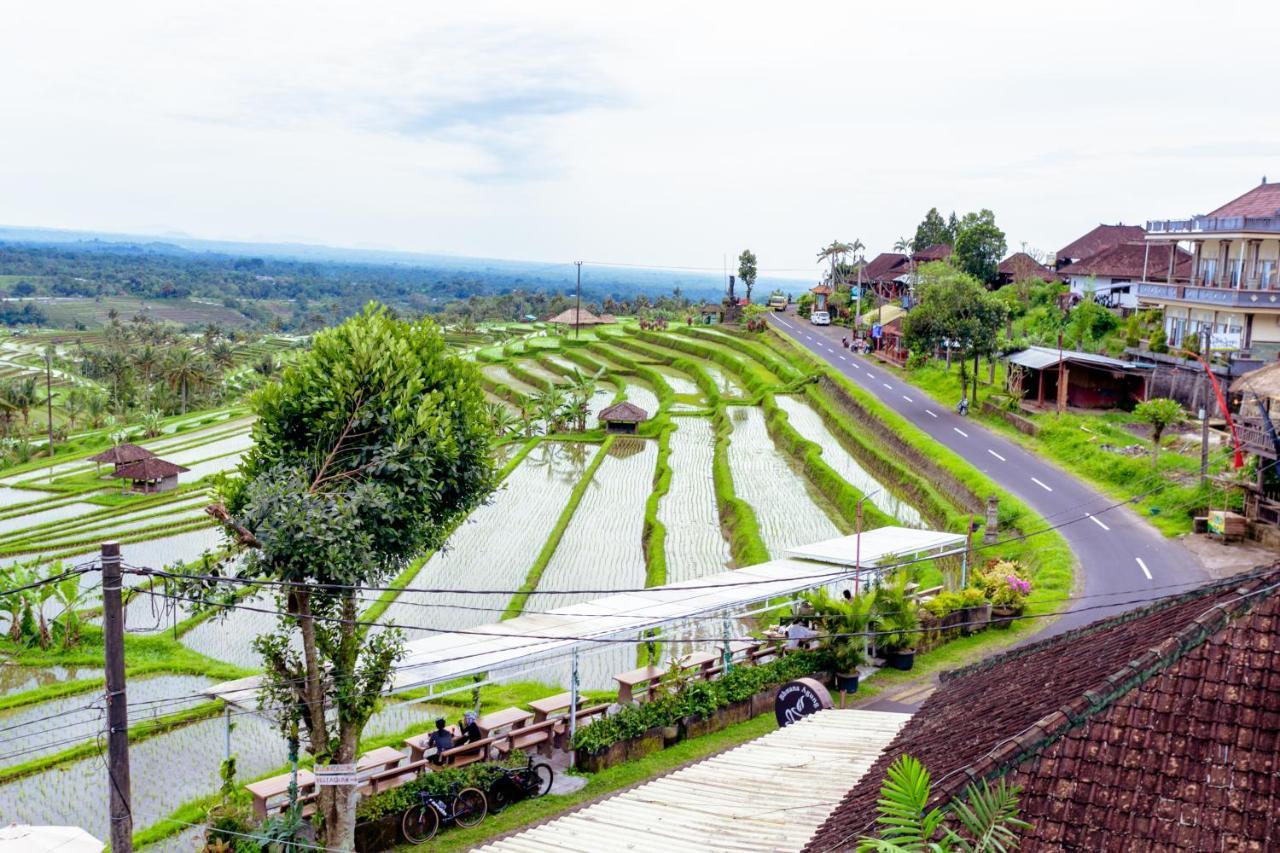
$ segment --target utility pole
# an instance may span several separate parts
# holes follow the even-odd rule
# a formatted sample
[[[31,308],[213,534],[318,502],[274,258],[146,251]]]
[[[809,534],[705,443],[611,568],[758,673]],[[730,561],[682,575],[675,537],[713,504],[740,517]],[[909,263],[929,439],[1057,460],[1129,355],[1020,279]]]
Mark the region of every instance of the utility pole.
[[[52,459],[54,451],[54,432],[52,414],[51,372],[52,366],[53,344],[49,344],[45,349],[46,371],[46,393],[48,448],[48,456]]]
[[[1206,392],[1204,404],[1200,407],[1201,429],[1201,462],[1200,479],[1202,487],[1207,485],[1209,461],[1209,451],[1208,447],[1209,433],[1208,410],[1208,396]],[[1206,357],[1209,353],[1210,337],[1208,328],[1202,326],[1200,331],[1201,343],[1201,351]],[[1207,383],[1201,382],[1202,386]]]
[[[1063,332],[1058,332],[1058,349],[1059,353],[1058,366],[1058,382],[1056,406],[1056,416],[1060,416],[1062,413],[1066,396],[1066,390],[1063,385],[1064,377],[1063,350]]]
[[[113,853],[132,853],[132,824],[128,743],[128,722],[124,650],[124,631],[122,607],[122,576],[119,543],[107,542],[101,545],[103,622],[108,733],[108,774],[110,829],[110,845]]]
[[[578,339],[581,322],[581,275],[582,261],[575,261],[577,271],[576,300],[574,335],[575,340]]]

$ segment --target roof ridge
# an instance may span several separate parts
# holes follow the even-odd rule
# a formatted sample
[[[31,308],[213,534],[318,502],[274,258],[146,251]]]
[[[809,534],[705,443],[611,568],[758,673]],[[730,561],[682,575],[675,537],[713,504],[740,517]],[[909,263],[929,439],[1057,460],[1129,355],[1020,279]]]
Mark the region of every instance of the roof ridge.
[[[1116,625],[1142,618],[1165,609],[1214,594],[1225,588],[1262,577],[1280,570],[1280,562],[1267,566],[1259,566],[1247,572],[1206,584],[1184,592],[1156,599],[1144,605],[1053,636],[1044,638],[1000,653],[968,665],[940,673],[939,680],[944,683],[954,678],[964,677],[993,667],[1006,661],[1026,656],[1053,645],[1069,642],[1077,638],[1108,630]]]
[[[1219,592],[1242,581],[1255,583],[1252,589],[1240,588],[1241,597],[1218,602],[1155,645],[1148,648],[1061,707],[1045,715],[1018,734],[996,744],[984,755],[952,773],[962,777],[958,782],[943,783],[945,779],[938,780],[939,793],[948,799],[970,782],[996,778],[1085,723],[1094,715],[1109,708],[1135,688],[1171,666],[1267,598],[1259,593],[1280,587],[1280,579],[1272,582],[1268,575],[1280,575],[1280,567],[1274,565],[1264,570],[1255,570],[1244,576],[1238,575],[1200,589]],[[1066,633],[1050,639],[1056,641],[1069,636],[1083,636],[1095,632],[1081,630]],[[1128,620],[1115,619],[1097,623],[1110,627]],[[1175,598],[1179,604],[1202,596],[1185,595]],[[1148,615],[1165,608],[1140,608]],[[1266,578],[1271,587],[1261,583]]]

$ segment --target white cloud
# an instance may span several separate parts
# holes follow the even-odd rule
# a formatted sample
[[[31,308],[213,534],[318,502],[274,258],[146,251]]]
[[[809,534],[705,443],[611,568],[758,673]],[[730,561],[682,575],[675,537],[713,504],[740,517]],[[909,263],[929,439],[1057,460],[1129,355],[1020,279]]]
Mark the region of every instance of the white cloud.
[[[818,244],[858,235],[876,252],[911,230],[927,209],[993,208],[1011,240],[1052,250],[1099,222],[1180,215],[1211,208],[1280,169],[1280,124],[1265,37],[1280,21],[1279,4],[1170,2],[1157,7],[1108,4],[836,4],[651,3],[629,8],[582,3],[398,3],[28,4],[11,13],[0,63],[0,108],[8,120],[0,141],[0,222],[124,231],[164,228],[210,237],[296,240],[558,261],[576,258],[716,267],[724,253],[751,246],[766,268],[810,268]]]

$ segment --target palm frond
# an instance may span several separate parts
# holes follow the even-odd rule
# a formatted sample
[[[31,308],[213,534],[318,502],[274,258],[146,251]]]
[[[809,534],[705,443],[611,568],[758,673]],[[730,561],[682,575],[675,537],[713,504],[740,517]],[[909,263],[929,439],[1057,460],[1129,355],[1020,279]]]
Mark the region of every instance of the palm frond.
[[[1030,828],[1030,824],[1018,818],[1020,788],[1010,785],[1003,779],[993,788],[985,781],[980,788],[974,785],[968,786],[963,796],[954,800],[952,804],[954,813],[971,839],[967,839],[949,828],[945,831],[947,841],[953,849],[967,853],[1005,853],[1018,848],[1019,840],[1014,830]]]

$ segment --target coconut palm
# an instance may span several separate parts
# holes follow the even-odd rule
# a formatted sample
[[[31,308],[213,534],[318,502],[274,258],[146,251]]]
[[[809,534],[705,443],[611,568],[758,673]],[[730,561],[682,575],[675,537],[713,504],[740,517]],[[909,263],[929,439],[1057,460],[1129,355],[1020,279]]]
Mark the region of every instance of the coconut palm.
[[[830,265],[830,279],[833,287],[839,282],[838,269],[845,257],[864,248],[860,241],[856,240],[852,243],[834,240],[831,244],[821,249],[817,256],[819,262],[828,261]]]
[[[104,425],[109,408],[109,402],[103,394],[94,392],[86,394],[85,403],[85,411],[93,428],[100,428]]]
[[[69,433],[74,430],[77,419],[84,413],[86,406],[86,392],[80,386],[72,386],[64,396],[62,406],[67,418],[67,429]]]
[[[181,348],[172,352],[163,367],[165,379],[170,386],[181,393],[181,413],[186,414],[191,389],[200,387],[208,382],[210,375],[210,370],[206,361],[190,349]]]
[[[545,434],[562,431],[566,401],[564,393],[560,386],[553,386],[537,395],[534,400],[534,405],[538,415],[542,420]]]
[[[236,361],[235,353],[232,347],[224,341],[219,341],[214,344],[209,352],[210,359],[215,366],[224,370],[228,370],[234,366]]]

